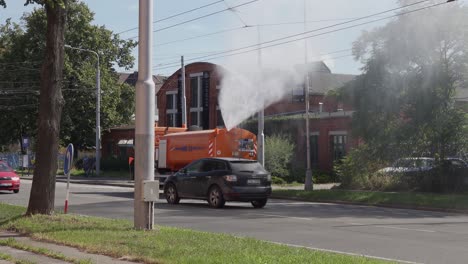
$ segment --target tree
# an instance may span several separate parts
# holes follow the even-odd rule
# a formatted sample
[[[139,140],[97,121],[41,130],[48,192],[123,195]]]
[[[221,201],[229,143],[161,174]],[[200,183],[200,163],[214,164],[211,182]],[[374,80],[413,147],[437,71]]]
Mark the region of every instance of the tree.
[[[113,67],[114,63],[120,67],[130,67],[134,64],[131,49],[135,46],[135,42],[122,40],[104,27],[91,24],[94,15],[84,3],[78,3],[70,2],[67,13],[67,29],[65,33],[66,44],[99,52],[101,64],[101,87],[102,95],[101,116],[101,123],[104,128],[124,123],[129,122],[134,111],[134,92],[131,86],[119,83],[118,76]],[[44,11],[40,9],[22,17],[23,22],[22,27],[12,23],[7,23],[3,26],[6,32],[12,31],[11,35],[0,33],[0,40],[12,42],[0,62],[9,62],[28,61],[31,65],[26,68],[21,64],[17,65],[11,64],[5,67],[0,66],[0,82],[7,81],[21,82],[28,81],[25,85],[15,84],[16,89],[24,89],[32,93],[15,94],[15,100],[10,100],[11,104],[9,111],[0,113],[4,120],[8,120],[8,128],[0,132],[0,145],[12,142],[17,142],[21,135],[32,134],[36,131],[36,122],[31,116],[31,112],[36,111],[37,98],[36,89],[33,85],[39,82],[39,73],[35,70],[37,61],[41,61],[41,57],[45,44],[43,36],[45,32],[46,18]],[[73,143],[76,149],[93,147],[95,143],[95,92],[96,56],[88,52],[66,49],[65,54],[63,92],[65,103],[62,114],[60,137],[61,144]],[[6,70],[9,74],[2,75]]]
[[[363,73],[341,90],[341,95],[352,103],[356,110],[353,119],[353,131],[356,136],[363,139],[368,145],[376,158],[382,158],[389,161],[404,155],[429,155],[441,158],[457,153],[468,139],[462,132],[464,121],[463,113],[453,105],[456,88],[466,87],[467,82],[468,48],[468,31],[464,23],[468,8],[455,3],[451,3],[420,12],[401,16],[385,25],[370,32],[364,32],[354,44],[353,51],[355,58],[364,64]],[[403,5],[412,1],[399,1]]]
[[[38,116],[37,149],[36,167],[34,172],[33,181],[27,214],[51,214],[54,209],[55,187],[55,176],[57,169],[57,157],[59,142],[60,125],[62,110],[64,103],[62,92],[64,61],[65,56],[64,51],[64,43],[68,8],[70,3],[76,3],[72,0],[26,0],[26,4],[36,3],[41,5],[45,9],[46,24],[44,58],[42,62]],[[0,5],[6,6],[5,0],[0,0]]]

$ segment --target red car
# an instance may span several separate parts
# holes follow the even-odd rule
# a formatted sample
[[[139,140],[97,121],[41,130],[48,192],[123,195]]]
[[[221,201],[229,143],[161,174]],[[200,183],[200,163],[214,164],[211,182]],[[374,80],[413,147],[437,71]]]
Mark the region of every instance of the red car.
[[[14,191],[12,192],[17,193],[18,193],[20,188],[20,180],[19,176],[15,173],[11,167],[9,167],[7,163],[3,161],[0,161],[0,190]]]

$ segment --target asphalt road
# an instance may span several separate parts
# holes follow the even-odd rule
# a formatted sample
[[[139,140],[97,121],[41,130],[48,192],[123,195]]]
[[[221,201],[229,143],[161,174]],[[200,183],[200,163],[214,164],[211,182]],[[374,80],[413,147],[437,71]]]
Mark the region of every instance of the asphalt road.
[[[228,203],[224,209],[210,209],[205,201],[182,200],[180,205],[170,206],[163,199],[155,205],[155,223],[162,225],[173,226],[213,232],[227,233],[292,245],[405,261],[421,263],[468,263],[468,215],[400,209],[288,201],[271,199],[264,209],[255,209],[246,203]],[[73,213],[114,218],[133,219],[133,193],[131,188],[85,185],[72,185],[69,211]],[[31,181],[24,181],[19,195],[0,191],[0,202],[27,206]],[[56,205],[59,209],[63,208],[65,193],[65,183],[57,183]]]

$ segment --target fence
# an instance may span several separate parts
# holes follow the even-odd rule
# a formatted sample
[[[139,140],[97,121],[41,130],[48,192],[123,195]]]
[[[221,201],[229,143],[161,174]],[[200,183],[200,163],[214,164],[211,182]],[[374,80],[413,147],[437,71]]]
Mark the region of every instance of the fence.
[[[0,153],[0,160],[7,162],[9,166],[16,170],[26,166],[23,166],[23,156],[25,156],[18,153]],[[57,157],[57,161],[58,169],[63,169],[63,167],[65,156],[64,154],[59,153]],[[29,154],[28,155],[28,166],[29,168],[33,168],[35,161],[35,153],[31,153]]]

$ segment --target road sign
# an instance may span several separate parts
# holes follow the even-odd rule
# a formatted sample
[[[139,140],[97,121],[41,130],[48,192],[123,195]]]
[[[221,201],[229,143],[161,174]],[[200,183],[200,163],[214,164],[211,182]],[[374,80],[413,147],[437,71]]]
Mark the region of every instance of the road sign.
[[[27,149],[28,147],[29,149],[30,144],[29,137],[22,137],[22,142],[23,148]]]
[[[69,174],[70,171],[72,166],[73,158],[73,145],[70,143],[67,148],[66,151],[64,163],[64,173],[65,175]]]

